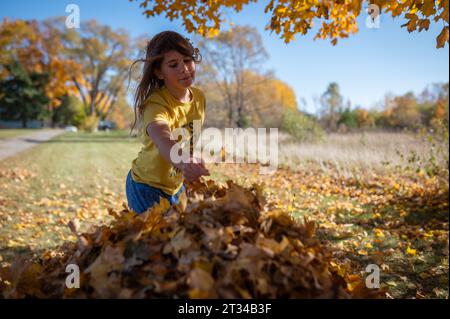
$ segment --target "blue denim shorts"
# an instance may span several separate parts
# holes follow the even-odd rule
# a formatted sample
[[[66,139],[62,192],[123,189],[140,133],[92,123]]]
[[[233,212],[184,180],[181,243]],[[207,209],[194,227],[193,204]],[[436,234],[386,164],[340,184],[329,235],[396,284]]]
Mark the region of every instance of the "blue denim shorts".
[[[184,183],[180,189],[175,195],[171,195],[167,194],[160,189],[143,183],[135,182],[132,178],[130,170],[127,176],[126,181],[126,194],[129,208],[135,212],[140,214],[146,211],[151,207],[160,202],[160,197],[166,198],[169,201],[170,205],[179,204],[179,197],[185,189]]]

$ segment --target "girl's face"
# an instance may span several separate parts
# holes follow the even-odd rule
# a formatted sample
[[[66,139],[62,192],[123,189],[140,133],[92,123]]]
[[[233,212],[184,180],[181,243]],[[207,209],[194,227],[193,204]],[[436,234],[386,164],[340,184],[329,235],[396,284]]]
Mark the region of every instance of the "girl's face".
[[[172,88],[177,89],[186,89],[191,86],[195,78],[195,64],[192,57],[182,55],[177,51],[173,50],[164,54],[164,56],[160,70],[155,71],[158,78],[164,80],[165,85]]]

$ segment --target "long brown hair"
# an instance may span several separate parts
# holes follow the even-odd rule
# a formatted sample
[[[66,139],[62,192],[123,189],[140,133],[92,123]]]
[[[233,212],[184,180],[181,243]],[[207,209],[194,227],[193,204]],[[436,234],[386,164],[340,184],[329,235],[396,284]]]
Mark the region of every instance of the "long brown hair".
[[[183,55],[192,57],[193,61],[197,64],[201,62],[201,56],[198,48],[194,48],[192,42],[178,33],[173,31],[163,31],[154,36],[147,44],[146,49],[146,54],[145,59],[139,59],[133,62],[130,68],[130,71],[136,62],[144,62],[143,71],[136,89],[134,100],[134,111],[135,119],[132,127],[130,133],[131,134],[138,121],[140,125],[143,117],[144,103],[148,97],[153,93],[155,89],[160,88],[164,86],[164,81],[156,77],[155,70],[160,70],[165,53],[174,50]]]

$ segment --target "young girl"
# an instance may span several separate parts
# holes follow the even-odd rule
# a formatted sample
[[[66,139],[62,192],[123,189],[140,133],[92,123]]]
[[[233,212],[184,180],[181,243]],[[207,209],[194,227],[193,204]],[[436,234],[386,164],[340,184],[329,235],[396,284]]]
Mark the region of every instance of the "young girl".
[[[193,120],[200,120],[203,125],[205,113],[205,97],[203,92],[198,88],[192,86],[195,76],[195,65],[201,62],[201,56],[198,49],[193,47],[190,41],[179,34],[170,30],[156,34],[147,45],[145,60],[137,60],[145,62],[142,76],[136,91],[134,104],[135,118],[133,129],[138,121],[142,129],[143,145],[138,155],[132,162],[132,166],[126,179],[126,194],[129,207],[138,214],[143,213],[160,201],[160,197],[166,198],[171,205],[178,203],[180,194],[185,190],[183,181],[191,182],[209,173],[201,159],[193,158],[191,151],[189,162],[174,163],[170,156],[170,149],[178,142],[171,139],[171,131],[178,128],[187,128],[192,135]]]

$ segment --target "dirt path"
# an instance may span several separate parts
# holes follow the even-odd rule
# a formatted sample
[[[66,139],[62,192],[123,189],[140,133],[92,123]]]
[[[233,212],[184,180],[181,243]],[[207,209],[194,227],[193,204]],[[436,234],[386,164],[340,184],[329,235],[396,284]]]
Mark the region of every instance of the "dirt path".
[[[0,161],[16,154],[31,147],[35,146],[52,138],[63,133],[65,131],[61,129],[47,129],[49,130],[44,130],[34,133],[26,135],[10,138],[0,142]]]

